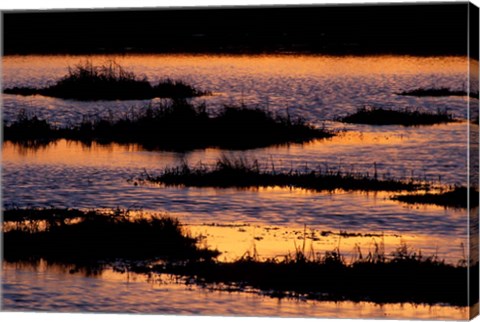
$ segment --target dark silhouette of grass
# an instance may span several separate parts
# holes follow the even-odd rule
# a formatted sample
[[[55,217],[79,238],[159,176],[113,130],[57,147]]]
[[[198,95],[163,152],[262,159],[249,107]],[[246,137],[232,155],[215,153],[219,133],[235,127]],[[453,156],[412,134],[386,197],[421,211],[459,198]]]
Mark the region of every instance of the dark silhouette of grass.
[[[130,113],[117,120],[105,118],[85,119],[80,124],[68,127],[56,128],[50,125],[47,121],[39,120],[36,116],[28,117],[23,115],[11,124],[4,126],[4,139],[16,142],[25,142],[32,139],[41,140],[55,140],[61,138],[86,142],[96,141],[103,143],[138,143],[147,149],[184,150],[211,147],[231,149],[245,149],[292,143],[301,143],[320,138],[328,138],[333,136],[335,132],[316,128],[299,119],[293,120],[286,116],[279,116],[260,108],[234,107],[226,107],[216,115],[211,115],[207,113],[205,105],[194,106],[183,99],[177,99],[169,103],[162,103],[155,107],[150,106],[136,113]]]
[[[431,193],[417,194],[401,195],[392,197],[392,199],[407,203],[414,204],[432,204],[446,207],[463,208],[467,208],[467,200],[470,199],[470,207],[477,207],[479,204],[479,194],[478,190],[471,188],[470,191],[470,195],[469,199],[467,193],[468,189],[465,187],[455,187],[454,189],[446,192],[440,193]]]
[[[9,262],[35,263],[44,258],[48,263],[77,264],[73,270],[84,269],[91,274],[101,272],[103,265],[111,264],[115,270],[149,274],[156,273],[166,273],[184,277],[207,288],[211,285],[224,285],[227,290],[244,290],[246,286],[258,289],[265,295],[276,297],[299,297],[318,300],[335,300],[372,301],[378,303],[410,302],[415,303],[446,303],[463,306],[467,306],[467,270],[478,271],[478,264],[468,263],[465,259],[459,261],[457,265],[446,264],[435,255],[428,257],[423,256],[420,251],[413,251],[403,244],[393,253],[386,255],[382,244],[375,243],[375,250],[364,257],[359,247],[356,251],[355,258],[348,264],[338,248],[319,256],[312,248],[309,255],[305,250],[305,241],[302,247],[298,247],[293,255],[259,261],[256,253],[248,253],[234,262],[219,262],[215,260],[220,252],[198,248],[196,239],[186,236],[177,220],[167,216],[132,217],[128,211],[112,210],[108,212],[84,211],[74,209],[12,208],[4,211],[3,240],[5,260]],[[472,285],[478,285],[478,274],[470,274]],[[478,288],[472,288],[473,298],[478,298]],[[160,263],[153,263],[158,259],[165,259]]]
[[[201,262],[189,263],[183,266],[167,266],[153,268],[186,276],[207,287],[213,283],[222,283],[229,289],[241,290],[249,286],[260,290],[266,295],[277,297],[299,297],[320,300],[337,300],[371,301],[377,303],[395,303],[402,302],[435,304],[436,303],[448,303],[452,305],[467,306],[467,265],[462,261],[457,265],[446,264],[435,256],[425,257],[420,253],[411,250],[403,243],[397,250],[388,256],[382,253],[377,245],[375,252],[363,257],[359,249],[358,259],[348,265],[338,249],[326,252],[324,256],[314,255],[314,251],[309,257],[301,248],[292,256],[286,256],[283,260],[273,259],[261,261],[253,256],[246,256],[233,262]],[[470,268],[478,271],[478,262]],[[471,277],[478,283],[478,276]],[[478,293],[478,288],[471,290]]]
[[[84,101],[103,100],[124,100],[149,99],[157,97],[180,98],[200,96],[210,94],[197,89],[181,81],[174,81],[169,79],[160,82],[156,85],[152,86],[146,77],[141,78],[137,77],[134,73],[126,70],[115,62],[111,62],[105,65],[99,66],[95,66],[90,62],[76,65],[73,69],[69,68],[67,75],[59,80],[53,85],[40,89],[28,87],[16,87],[4,89],[4,93],[8,94],[27,95],[41,95],[65,99],[72,99]]]
[[[4,127],[4,137],[10,138],[13,141],[33,141],[38,140],[47,141],[58,138],[57,134],[54,127],[45,120],[39,119],[36,115],[30,116],[28,114],[24,109],[21,109],[18,115],[16,120],[10,125]]]
[[[262,147],[272,145],[288,143],[301,143],[317,139],[334,137],[335,133],[324,128],[316,128],[310,125],[300,118],[293,120],[287,112],[286,116],[278,115],[261,108],[249,108],[243,105],[241,106],[225,106],[223,110],[216,117],[212,118],[210,135],[216,142],[215,146],[239,149],[247,149],[253,147]]]
[[[153,86],[153,92],[155,97],[166,98],[182,98],[195,97],[207,95],[210,95],[211,93],[207,91],[203,91],[196,89],[184,82],[180,80],[173,80],[168,78],[159,82],[157,85]]]
[[[426,97],[427,96],[435,97],[452,96],[468,96],[478,99],[480,94],[477,92],[469,92],[458,90],[451,90],[444,87],[439,88],[418,88],[413,90],[397,93],[397,95],[410,96]]]
[[[408,126],[429,125],[441,123],[454,122],[455,120],[451,114],[449,114],[445,111],[438,111],[435,113],[425,112],[421,112],[417,110],[398,110],[370,107],[362,107],[352,114],[339,119],[339,121],[347,123],[367,124],[374,125],[401,125]]]
[[[297,171],[292,169],[288,172],[276,172],[273,165],[271,170],[261,170],[257,160],[251,162],[243,158],[234,159],[223,156],[212,170],[204,166],[192,167],[185,163],[176,167],[167,168],[158,176],[153,176],[146,174],[146,177],[141,179],[148,182],[159,183],[167,185],[178,185],[196,187],[217,187],[221,188],[234,187],[244,188],[249,187],[267,187],[272,186],[304,188],[319,191],[332,191],[336,189],[368,191],[392,191],[415,190],[421,188],[422,184],[411,181],[399,181],[391,179],[379,180],[377,174],[373,176],[335,171]]]
[[[183,231],[177,219],[166,216],[135,217],[127,211],[116,210],[107,212],[93,211],[83,211],[72,209],[39,209],[35,208],[23,209],[5,209],[4,214],[3,253],[4,259],[8,261],[34,261],[41,258],[54,262],[60,262],[96,265],[99,261],[104,262],[120,260],[152,260],[161,258],[173,260],[190,260],[209,259],[218,256],[219,252],[198,248],[196,239],[188,236]]]

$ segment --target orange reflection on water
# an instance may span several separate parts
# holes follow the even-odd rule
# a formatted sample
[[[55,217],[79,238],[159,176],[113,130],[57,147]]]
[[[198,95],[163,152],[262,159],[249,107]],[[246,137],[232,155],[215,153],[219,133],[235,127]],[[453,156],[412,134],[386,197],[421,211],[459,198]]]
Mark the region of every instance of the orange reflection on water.
[[[245,256],[254,256],[260,259],[276,258],[281,260],[288,256],[293,256],[297,250],[301,251],[311,259],[322,258],[329,251],[339,250],[347,264],[351,263],[359,259],[360,255],[364,258],[370,254],[374,255],[377,251],[388,258],[400,247],[405,243],[409,252],[420,254],[425,257],[437,256],[438,259],[455,264],[465,256],[466,249],[461,245],[466,243],[466,238],[434,236],[426,234],[405,234],[385,232],[374,232],[362,233],[354,231],[341,231],[326,227],[312,229],[308,227],[288,227],[249,225],[244,224],[220,225],[188,225],[188,230],[194,236],[201,240],[201,245],[221,251],[220,261],[234,261]]]
[[[27,147],[7,141],[3,142],[2,155],[2,160],[16,164],[30,163],[37,164],[78,165],[87,166],[108,167],[112,166],[119,167],[138,165],[138,154],[140,154],[144,162],[152,161],[154,163],[159,160],[158,154],[142,150],[138,145],[132,144],[124,145],[112,143],[113,144],[101,144],[93,142],[87,145],[76,141],[69,141],[62,139],[45,145],[41,145],[34,147]],[[161,158],[165,160],[164,162],[171,163],[177,160],[167,152],[163,152]]]
[[[126,56],[117,58],[119,63],[134,66],[139,69],[147,70],[157,67],[160,63],[167,70],[181,64],[185,70],[204,66],[209,69],[223,71],[235,69],[241,73],[260,72],[290,75],[315,74],[319,75],[346,74],[350,75],[385,74],[436,73],[441,65],[444,73],[453,73],[464,72],[467,67],[467,57],[433,57],[391,56],[364,56],[359,64],[357,56],[347,57],[304,55],[181,55],[144,55]],[[97,61],[101,62],[106,57],[98,56]]]
[[[467,319],[469,314],[468,308],[442,305],[419,305],[407,303],[399,304],[377,304],[369,302],[360,302],[342,301],[338,302],[272,298],[253,292],[226,292],[199,287],[192,285],[176,284],[175,280],[164,276],[149,277],[131,273],[120,273],[107,270],[96,276],[85,276],[85,272],[69,273],[70,268],[58,265],[48,265],[42,262],[37,266],[4,263],[2,265],[2,283],[8,287],[3,294],[3,310],[19,310],[18,304],[13,299],[21,297],[26,303],[24,310],[54,310],[58,312],[99,312],[175,314],[216,315],[230,316],[234,315],[247,316],[341,318],[371,318],[456,320]],[[33,293],[30,288],[36,289]]]
[[[113,59],[118,63],[140,75],[147,75],[151,81],[155,81],[162,77],[170,77],[181,78],[192,73],[220,74],[234,71],[239,78],[250,75],[266,74],[288,78],[302,76],[326,77],[334,75],[343,75],[356,76],[429,74],[434,73],[452,74],[465,73],[468,61],[466,57],[440,57],[384,56],[343,57],[308,55],[193,55],[175,54],[161,55],[137,54],[133,55],[92,55],[87,57],[91,62],[96,65],[103,64]],[[45,69],[43,77],[49,80],[57,79],[67,73],[68,66],[74,66],[87,58],[75,56],[37,56],[31,55],[26,58],[22,56],[2,56],[3,72],[7,80],[24,77],[28,77],[31,69]]]

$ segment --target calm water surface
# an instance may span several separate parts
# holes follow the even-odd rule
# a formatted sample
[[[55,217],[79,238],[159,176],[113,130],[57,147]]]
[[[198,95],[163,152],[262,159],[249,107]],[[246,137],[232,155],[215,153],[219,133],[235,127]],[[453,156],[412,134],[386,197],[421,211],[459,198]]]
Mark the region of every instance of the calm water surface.
[[[243,152],[209,149],[184,152],[146,151],[135,145],[84,145],[63,140],[33,149],[7,143],[2,147],[3,193],[4,205],[73,207],[86,209],[119,207],[169,213],[178,217],[194,235],[206,237],[203,242],[222,251],[221,260],[232,260],[253,249],[265,257],[288,254],[303,241],[304,231],[308,232],[307,244],[320,253],[338,247],[348,259],[357,243],[366,253],[377,242],[384,242],[387,253],[403,242],[429,255],[436,254],[452,263],[462,259],[467,238],[467,211],[431,206],[410,206],[390,200],[391,193],[360,193],[354,192],[314,193],[300,189],[269,188],[244,190],[228,189],[171,188],[153,185],[134,185],[131,180],[146,172],[153,174],[184,161],[194,165],[200,162],[212,166],[221,155],[243,155],[269,169],[273,161],[276,169],[329,169],[373,174],[375,162],[380,176],[399,178],[419,178],[442,186],[465,183],[467,175],[467,98],[461,97],[422,98],[400,96],[395,93],[420,87],[447,87],[453,90],[464,90],[467,82],[467,60],[461,57],[425,58],[387,56],[371,57],[271,56],[134,55],[130,56],[88,56],[96,64],[112,59],[154,82],[166,77],[183,80],[215,94],[194,100],[205,103],[212,111],[226,104],[241,104],[265,106],[274,111],[300,116],[315,125],[343,131],[336,137],[304,144],[254,149]],[[162,302],[162,296],[174,294],[178,300],[169,312],[167,308],[156,309],[156,313],[186,313],[191,308],[203,314],[249,314],[245,307],[254,303],[262,307],[260,315],[373,317],[396,316],[461,318],[461,310],[443,307],[377,306],[366,303],[321,303],[273,300],[253,294],[228,294],[168,286],[156,288],[146,283],[131,284],[108,278],[94,279],[47,270],[40,277],[25,268],[6,266],[4,275],[9,297],[4,306],[9,309],[25,309],[35,298],[23,303],[10,298],[51,292],[60,298],[69,297],[65,308],[56,307],[56,301],[35,305],[32,309],[69,311],[93,309],[112,311],[138,310],[151,313],[155,303],[129,307],[142,292],[152,293],[152,301]],[[121,115],[128,109],[145,107],[151,101],[81,102],[36,96],[3,95],[3,115],[7,122],[13,121],[21,108],[59,124],[80,121],[84,115]],[[335,121],[336,117],[350,113],[364,105],[400,108],[418,108],[429,111],[448,109],[460,121],[455,123],[423,127],[347,125]],[[10,56],[3,58],[3,86],[46,86],[65,74],[67,68],[88,58],[81,56]],[[108,294],[119,285],[125,286],[122,295],[110,304],[94,305],[94,297],[81,299],[77,296],[90,287],[100,294]],[[342,237],[337,234],[321,235],[324,231],[340,232],[373,233],[375,237]],[[49,278],[74,287],[71,292],[60,291],[48,282]],[[241,302],[244,307],[228,308],[227,301]]]

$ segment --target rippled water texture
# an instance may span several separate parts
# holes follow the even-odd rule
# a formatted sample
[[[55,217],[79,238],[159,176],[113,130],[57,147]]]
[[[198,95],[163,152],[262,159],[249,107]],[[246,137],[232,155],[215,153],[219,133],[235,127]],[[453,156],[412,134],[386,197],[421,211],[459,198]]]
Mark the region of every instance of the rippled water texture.
[[[4,307],[16,311],[85,312],[118,312],[120,307],[122,312],[147,314],[151,313],[195,315],[260,316],[343,318],[435,319],[468,319],[468,309],[436,305],[387,304],[382,305],[366,302],[322,302],[305,300],[275,299],[249,292],[225,292],[175,284],[167,278],[146,280],[145,277],[133,274],[128,277],[109,271],[98,277],[86,277],[80,274],[70,274],[63,268],[53,266],[46,269],[41,267],[34,270],[30,268],[3,264],[3,277]]]
[[[211,166],[220,155],[244,155],[251,159],[258,159],[261,166],[270,169],[273,161],[275,169],[331,169],[373,174],[375,163],[380,176],[399,178],[419,178],[440,185],[465,185],[467,176],[467,97],[419,97],[400,96],[395,93],[420,87],[447,87],[453,90],[465,90],[467,82],[467,60],[461,57],[423,58],[387,56],[368,57],[276,56],[135,55],[131,56],[88,56],[96,64],[111,59],[154,82],[164,78],[181,79],[215,95],[194,99],[213,111],[224,104],[260,105],[283,114],[288,107],[290,114],[302,117],[313,124],[343,131],[332,139],[315,141],[302,145],[291,145],[249,150],[244,152],[209,149],[184,152],[146,151],[135,145],[84,145],[63,140],[33,149],[7,143],[3,144],[3,199],[5,205],[92,208],[122,207],[169,213],[179,217],[193,234],[206,236],[207,243],[223,252],[222,259],[231,260],[254,248],[265,257],[288,253],[293,250],[305,228],[315,237],[308,241],[318,251],[331,250],[338,245],[345,254],[349,255],[357,243],[366,251],[382,239],[388,250],[392,250],[403,241],[429,255],[435,253],[453,264],[462,258],[467,238],[467,211],[433,206],[409,206],[389,199],[390,193],[369,194],[354,192],[316,193],[299,189],[268,188],[243,190],[231,189],[168,188],[154,185],[135,185],[129,180],[146,172],[153,174],[185,160],[194,166],[198,161]],[[249,310],[226,311],[225,301],[240,301],[246,305],[266,305],[262,314],[288,316],[362,316],[377,317],[394,312],[416,310],[427,317],[465,316],[456,311],[438,314],[419,307],[378,307],[362,303],[302,303],[286,301],[279,302],[254,295],[225,294],[166,288],[195,307],[202,307],[210,297],[218,301],[216,308],[200,310],[203,314],[246,314]],[[60,124],[80,121],[83,115],[109,113],[119,115],[130,108],[141,108],[151,101],[81,102],[36,96],[3,95],[5,121],[12,121],[22,108]],[[336,122],[335,118],[353,112],[364,105],[398,108],[410,107],[430,111],[448,109],[460,122],[420,127],[349,125]],[[3,58],[3,86],[46,86],[65,74],[68,67],[88,59],[82,56],[10,56]],[[29,281],[40,288],[39,292],[57,292],[25,270],[9,269],[7,276],[13,290],[29,286]],[[322,231],[373,233],[378,237],[343,238],[338,235],[320,236]],[[103,279],[89,279],[87,285],[106,293],[117,284]],[[51,274],[68,284],[83,287],[83,278]],[[125,289],[127,298],[138,296],[136,292],[149,287],[134,283]],[[105,306],[105,310],[121,311],[130,309],[119,299],[116,307]],[[159,302],[165,290],[151,288]],[[172,313],[196,313],[183,310],[180,301]],[[10,308],[28,308],[14,301],[6,304]],[[84,310],[75,298],[71,303],[72,307]],[[136,307],[143,312],[153,312],[151,307]],[[38,309],[57,309],[52,305]],[[195,292],[195,301],[188,295]],[[472,118],[479,112],[471,110]]]
[[[288,108],[294,113],[315,122],[351,112],[365,104],[395,107],[423,107],[434,110],[447,108],[460,117],[466,118],[466,100],[461,97],[437,98],[420,98],[394,95],[395,93],[420,87],[447,87],[453,90],[465,90],[467,85],[467,59],[462,57],[424,58],[388,56],[364,57],[282,56],[139,55],[123,56],[88,56],[89,60],[98,65],[111,59],[139,75],[146,75],[152,83],[164,78],[179,79],[213,92],[214,96],[199,98],[213,107],[233,103],[258,104],[281,110]],[[67,67],[86,61],[87,57],[79,56],[8,56],[3,59],[3,82],[5,87],[20,86],[42,87],[53,83],[67,73]],[[60,121],[71,120],[87,113],[110,108],[115,111],[143,103],[134,102],[84,103],[40,97],[20,97],[4,95],[5,114],[7,118],[14,116],[19,106],[27,107]]]

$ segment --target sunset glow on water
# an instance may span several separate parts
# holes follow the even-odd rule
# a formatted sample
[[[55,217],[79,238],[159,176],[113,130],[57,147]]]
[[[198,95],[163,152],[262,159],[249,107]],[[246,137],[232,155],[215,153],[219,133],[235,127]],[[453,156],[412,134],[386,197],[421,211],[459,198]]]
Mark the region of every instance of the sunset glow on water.
[[[311,124],[336,131],[336,137],[306,143],[275,146],[239,151],[210,148],[179,152],[148,150],[137,144],[87,144],[63,139],[32,148],[4,141],[2,149],[3,206],[96,209],[122,208],[152,213],[165,213],[179,218],[186,230],[206,245],[221,252],[219,261],[232,261],[248,254],[255,254],[261,258],[283,257],[302,248],[314,255],[338,248],[349,263],[358,255],[358,248],[366,255],[381,243],[387,255],[404,243],[428,256],[435,255],[453,265],[464,258],[468,237],[467,210],[433,205],[410,205],[390,199],[396,193],[344,191],[317,192],[302,188],[264,187],[252,189],[167,187],[155,184],[135,184],[142,174],[158,174],[166,168],[183,164],[213,166],[221,156],[242,156],[258,162],[262,169],[288,172],[292,169],[311,170],[327,170],[374,175],[377,171],[380,178],[413,179],[443,187],[465,184],[467,176],[467,97],[426,97],[400,96],[395,93],[421,87],[447,87],[453,90],[465,90],[467,61],[464,57],[356,56],[341,57],[306,55],[146,55],[97,56],[3,56],[3,86],[45,87],[66,74],[66,68],[86,60],[98,63],[113,59],[122,66],[155,82],[164,78],[179,79],[209,91],[214,94],[193,99],[195,103],[205,102],[208,111],[214,113],[225,104],[260,106],[276,112],[300,116]],[[112,272],[93,278],[59,271],[58,267],[45,267],[37,273],[29,268],[4,263],[4,307],[12,310],[31,309],[45,310],[125,312],[230,315],[245,315],[252,304],[258,307],[254,315],[318,317],[465,319],[468,315],[466,308],[438,305],[388,304],[278,300],[254,293],[226,293],[181,285],[132,282]],[[13,122],[22,108],[58,125],[78,122],[86,115],[109,115],[120,117],[130,109],[140,109],[159,101],[104,101],[82,102],[37,96],[6,95],[2,96],[5,122]],[[354,112],[363,105],[401,109],[408,108],[433,112],[447,109],[458,122],[428,126],[407,127],[398,125],[378,126],[340,123],[338,118]],[[111,298],[119,286],[122,290],[121,298],[95,305],[97,297]],[[84,289],[95,287],[97,293],[82,299]],[[167,308],[160,305],[167,294],[172,301]],[[28,305],[19,303],[18,298],[26,298]],[[225,303],[237,302],[235,309]],[[54,299],[66,305],[57,307]],[[40,297],[53,299],[44,303]],[[151,300],[139,305],[145,297]],[[70,294],[64,290],[74,287]]]

